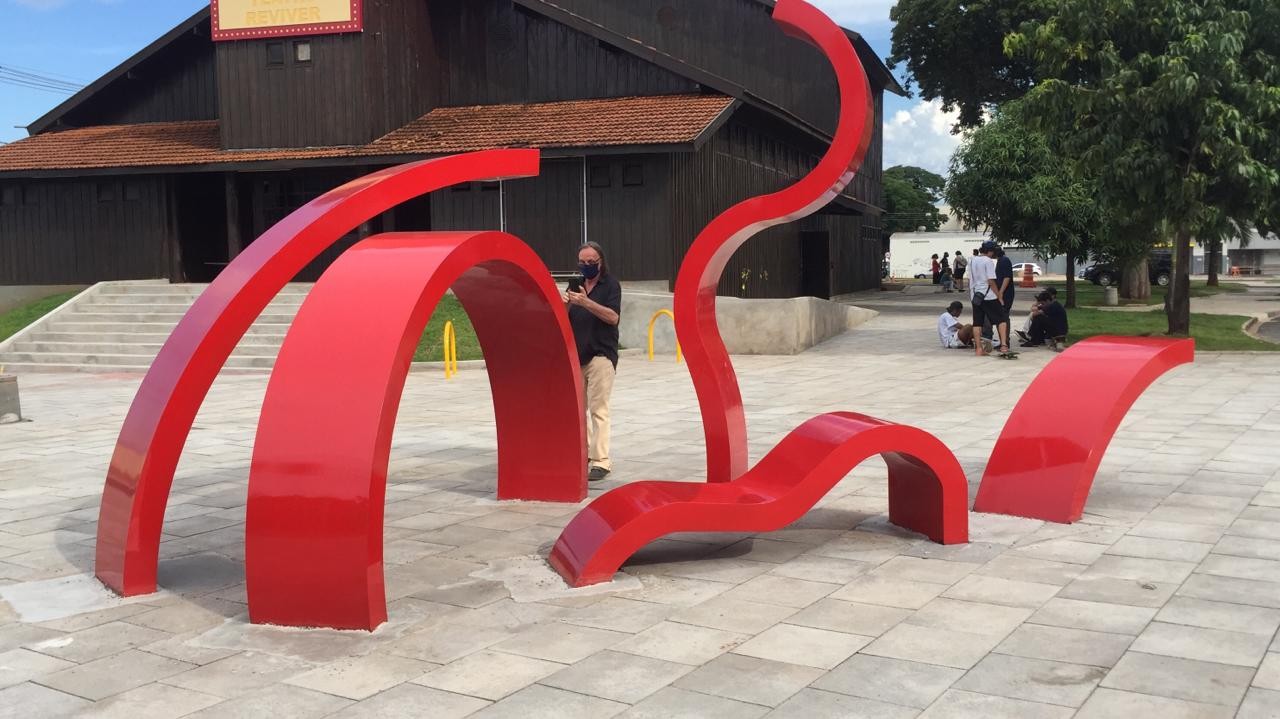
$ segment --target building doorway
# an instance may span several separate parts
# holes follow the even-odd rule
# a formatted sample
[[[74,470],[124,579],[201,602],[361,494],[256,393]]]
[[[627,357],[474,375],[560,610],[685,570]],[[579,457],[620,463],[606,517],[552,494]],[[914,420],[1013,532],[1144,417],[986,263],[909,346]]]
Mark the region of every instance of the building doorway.
[[[800,233],[801,247],[801,255],[802,295],[816,297],[822,299],[829,299],[831,295],[831,271],[830,234],[826,231],[806,231]]]

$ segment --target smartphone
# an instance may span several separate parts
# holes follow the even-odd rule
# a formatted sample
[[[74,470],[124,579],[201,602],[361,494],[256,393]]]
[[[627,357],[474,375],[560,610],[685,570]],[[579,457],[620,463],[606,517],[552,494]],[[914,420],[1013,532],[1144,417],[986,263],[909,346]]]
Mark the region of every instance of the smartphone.
[[[571,278],[568,282],[568,291],[578,293],[583,292],[582,278]]]

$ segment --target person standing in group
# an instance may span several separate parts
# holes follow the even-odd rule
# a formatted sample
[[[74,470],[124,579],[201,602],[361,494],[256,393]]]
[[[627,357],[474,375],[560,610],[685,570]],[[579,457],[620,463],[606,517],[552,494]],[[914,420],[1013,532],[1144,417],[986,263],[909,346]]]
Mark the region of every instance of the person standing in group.
[[[953,267],[953,277],[957,291],[965,291],[964,279],[968,263],[960,251],[957,251],[954,256]]]
[[[937,286],[940,282],[941,270],[938,254],[933,254],[931,258],[932,283]]]
[[[622,295],[620,283],[610,274],[602,247],[594,242],[587,242],[578,253],[578,267],[583,279],[581,284],[572,282],[564,296],[581,366],[588,421],[588,479],[593,482],[605,479],[611,471],[610,446],[610,403],[619,355],[619,328]]]
[[[997,246],[995,255],[996,261],[996,282],[1006,314],[1006,320],[1011,313],[1015,296],[1013,264],[1001,247]]]
[[[999,338],[1001,353],[1008,354],[1008,318],[996,280],[996,265],[995,254],[999,247],[993,242],[988,240],[980,247],[980,253],[969,265],[970,286],[972,294],[975,334],[981,326],[985,333],[986,327],[991,327]],[[976,355],[981,356],[987,355],[988,347],[982,339],[975,339]]]

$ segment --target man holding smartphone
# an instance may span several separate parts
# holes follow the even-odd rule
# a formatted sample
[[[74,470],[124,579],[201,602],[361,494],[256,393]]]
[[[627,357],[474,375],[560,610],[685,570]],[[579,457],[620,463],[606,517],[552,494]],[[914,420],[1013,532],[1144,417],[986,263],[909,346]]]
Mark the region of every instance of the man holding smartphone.
[[[571,280],[564,296],[581,366],[588,417],[588,481],[601,481],[611,472],[610,447],[610,402],[618,359],[621,300],[621,285],[609,273],[602,246],[594,242],[586,242],[578,253],[578,268],[583,278]]]

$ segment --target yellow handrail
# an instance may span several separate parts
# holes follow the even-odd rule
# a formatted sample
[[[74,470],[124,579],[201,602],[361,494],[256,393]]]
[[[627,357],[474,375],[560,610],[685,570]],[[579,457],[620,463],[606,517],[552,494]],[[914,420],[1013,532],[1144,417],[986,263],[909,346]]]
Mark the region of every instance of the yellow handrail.
[[[448,321],[445,325],[443,338],[444,366],[446,379],[450,379],[458,374],[457,346],[456,331],[452,322]]]
[[[655,325],[658,319],[664,315],[670,318],[674,325],[675,317],[672,311],[666,309],[662,309],[655,313],[651,319],[648,328],[648,357],[651,362],[654,358],[654,335]],[[682,359],[682,352],[678,339],[676,342],[676,357],[677,363],[681,363]]]

